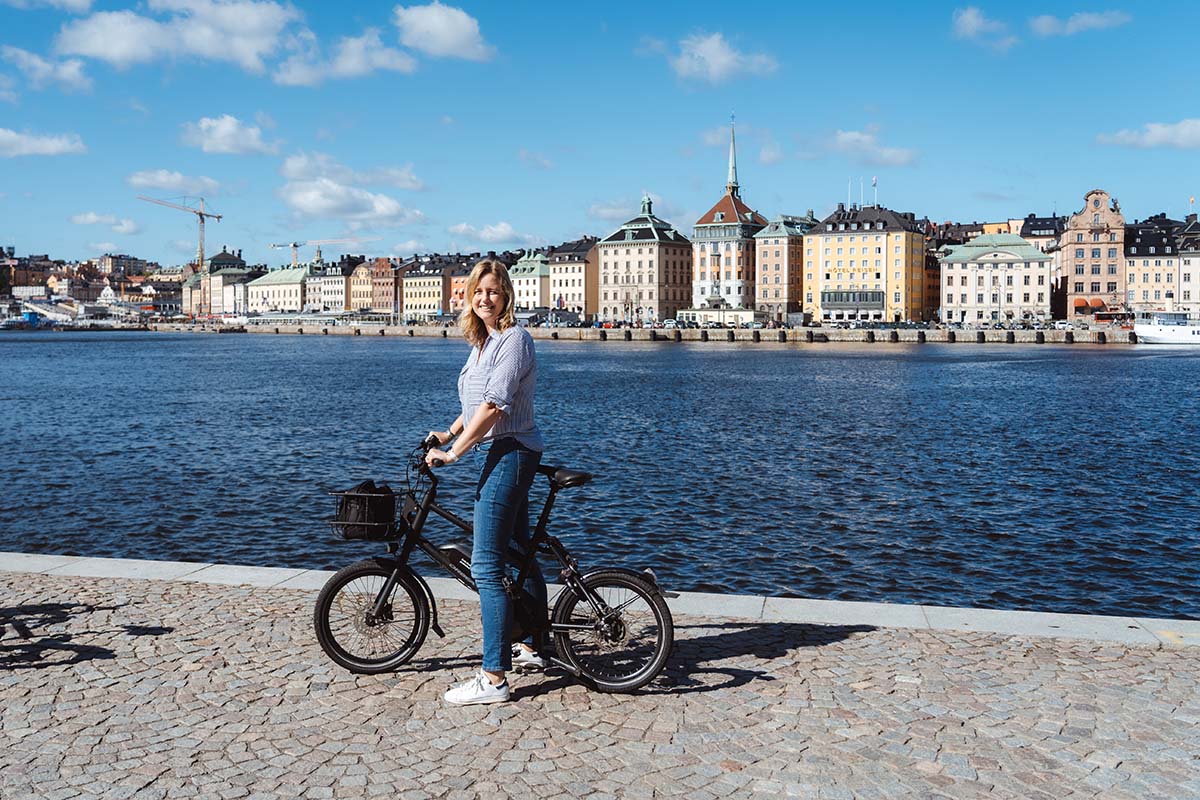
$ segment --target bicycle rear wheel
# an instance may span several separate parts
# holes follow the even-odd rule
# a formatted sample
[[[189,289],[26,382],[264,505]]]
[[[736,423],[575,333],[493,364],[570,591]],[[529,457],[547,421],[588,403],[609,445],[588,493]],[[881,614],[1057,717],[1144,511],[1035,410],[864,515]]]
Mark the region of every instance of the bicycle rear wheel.
[[[424,594],[408,575],[401,574],[383,604],[381,613],[375,615],[376,602],[395,569],[395,563],[384,559],[373,559],[358,562],[340,570],[325,585],[318,596],[314,612],[314,624],[318,640],[325,653],[340,666],[354,673],[375,674],[390,671],[411,659],[420,648],[428,632],[431,614]]]
[[[563,589],[555,605],[551,626],[558,655],[580,671],[587,682],[603,692],[632,692],[653,680],[665,666],[673,645],[673,621],[667,605],[657,590],[644,580],[621,570],[600,570],[583,577],[585,588],[599,600],[601,612],[597,613],[590,601],[568,587]]]

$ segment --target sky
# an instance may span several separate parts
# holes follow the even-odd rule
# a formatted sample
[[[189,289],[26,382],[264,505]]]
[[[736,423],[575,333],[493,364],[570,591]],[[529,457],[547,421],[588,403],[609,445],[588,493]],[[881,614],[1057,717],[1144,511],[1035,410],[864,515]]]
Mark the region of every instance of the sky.
[[[291,254],[269,244],[332,238],[358,239],[322,249],[379,255],[512,249],[613,232],[649,193],[656,213],[689,234],[694,221],[720,198],[725,184],[730,114],[735,114],[742,199],[766,216],[830,212],[839,201],[872,201],[872,179],[877,179],[880,205],[937,220],[977,221],[1076,211],[1093,187],[1113,192],[1129,219],[1164,212],[1181,218],[1200,189],[1200,91],[1192,58],[1200,8],[1196,2],[1095,4],[1066,2],[814,4],[675,2],[398,4],[211,0],[0,0],[0,245],[72,260],[118,251],[172,265],[186,262],[196,251],[195,215],[137,200],[142,195],[194,206],[200,198],[223,219],[208,223],[207,250],[240,249],[250,263],[284,264]]]

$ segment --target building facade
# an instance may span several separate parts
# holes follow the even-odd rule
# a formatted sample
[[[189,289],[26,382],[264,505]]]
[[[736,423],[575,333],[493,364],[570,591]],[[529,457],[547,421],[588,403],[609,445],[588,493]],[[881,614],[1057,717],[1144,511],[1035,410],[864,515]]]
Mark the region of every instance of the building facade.
[[[1012,234],[984,234],[964,244],[947,248],[940,254],[941,300],[940,318],[945,322],[980,323],[1027,320],[1045,321],[1050,319],[1054,259],[1022,238]]]
[[[1168,218],[1164,213],[1125,225],[1124,245],[1126,296],[1126,311],[1166,310],[1181,298],[1181,259],[1178,252],[1177,237],[1186,223]]]
[[[804,235],[818,224],[811,209],[805,216],[779,216],[769,222],[767,226],[754,235],[756,251],[755,259],[757,268],[756,308],[767,314],[769,320],[779,323],[787,323],[788,314],[801,313],[803,304]]]
[[[1200,223],[1195,213],[1188,215],[1177,237],[1177,244],[1179,252],[1180,268],[1179,292],[1176,304],[1178,310],[1186,311],[1192,319],[1200,319]]]
[[[1065,286],[1066,317],[1073,320],[1087,320],[1098,312],[1121,310],[1127,298],[1126,273],[1124,251],[1125,220],[1117,200],[1103,189],[1093,189],[1085,195],[1083,209],[1069,216],[1060,241],[1060,268]]]
[[[450,273],[458,264],[443,260],[418,260],[408,268],[403,279],[404,313],[405,320],[428,321],[439,315],[449,313],[450,309]]]
[[[599,294],[599,274],[597,257],[599,237],[584,236],[579,239],[563,243],[553,248],[549,256],[550,278],[549,306],[553,309],[578,314],[581,320],[590,321],[596,317]]]
[[[306,302],[306,284],[310,278],[310,268],[306,265],[293,268],[273,270],[255,279],[247,284],[247,308],[250,313],[301,312],[305,310]]]
[[[676,317],[679,311],[687,306],[691,289],[691,242],[668,223],[652,214],[652,202],[647,195],[642,201],[640,213],[596,245],[599,268],[599,318],[604,321],[637,324],[651,323]]]
[[[697,220],[693,229],[692,250],[692,307],[696,309],[724,307],[754,309],[756,299],[755,234],[767,225],[767,220],[743,202],[737,178],[735,134],[731,125],[728,171],[725,193],[712,208]]]
[[[401,309],[398,287],[402,285],[397,268],[390,259],[380,257],[373,260],[370,265],[371,285],[371,310],[377,313],[384,313],[388,314],[399,313]]]
[[[513,284],[515,296],[514,307],[517,311],[549,308],[550,288],[550,263],[547,254],[542,250],[527,250],[510,270],[510,278]]]
[[[365,262],[355,267],[349,276],[348,285],[348,308],[351,312],[370,311],[372,306],[374,291],[371,266]]]
[[[828,324],[846,321],[919,321],[933,318],[929,308],[936,307],[936,300],[926,301],[926,287],[933,284],[926,276],[925,225],[909,212],[897,212],[878,206],[861,207],[839,203],[837,210],[804,236],[804,312],[813,319]]]

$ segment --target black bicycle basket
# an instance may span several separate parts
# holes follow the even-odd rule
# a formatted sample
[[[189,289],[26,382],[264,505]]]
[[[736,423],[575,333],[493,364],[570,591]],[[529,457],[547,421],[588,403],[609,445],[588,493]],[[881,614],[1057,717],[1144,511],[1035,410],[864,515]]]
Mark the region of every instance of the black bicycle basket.
[[[327,521],[343,539],[382,541],[398,538],[402,533],[396,524],[396,496],[387,484],[376,485],[373,480],[367,479],[346,490],[329,493],[336,498],[335,516]]]

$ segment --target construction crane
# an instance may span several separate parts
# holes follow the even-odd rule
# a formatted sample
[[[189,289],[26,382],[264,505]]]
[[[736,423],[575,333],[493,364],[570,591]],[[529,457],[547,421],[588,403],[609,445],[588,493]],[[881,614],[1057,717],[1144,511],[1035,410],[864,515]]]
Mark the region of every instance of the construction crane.
[[[377,241],[380,237],[372,237],[368,238],[353,238],[310,240],[306,241],[285,243],[270,244],[269,247],[273,249],[291,248],[292,256],[292,267],[298,266],[298,251],[300,247],[312,245],[317,247],[317,254],[320,255],[320,245],[325,244],[344,243],[353,244],[370,241]]]
[[[158,199],[145,196],[137,196],[137,199],[175,209],[188,212],[196,215],[198,220],[198,254],[197,271],[203,271],[205,260],[204,252],[205,236],[205,218],[212,218],[218,221],[222,219],[222,215],[205,211],[204,198],[199,198],[199,209],[193,208],[189,206],[177,204]]]

